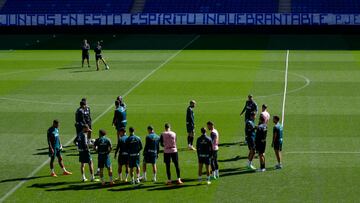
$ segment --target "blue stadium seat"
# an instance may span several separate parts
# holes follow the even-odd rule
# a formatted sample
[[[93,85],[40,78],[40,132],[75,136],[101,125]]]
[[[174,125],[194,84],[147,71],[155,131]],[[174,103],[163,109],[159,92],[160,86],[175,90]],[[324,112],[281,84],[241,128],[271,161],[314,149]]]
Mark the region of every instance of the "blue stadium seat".
[[[359,13],[360,11],[360,1],[358,0],[292,0],[292,12],[295,13],[349,13]]]
[[[3,13],[129,13],[133,0],[8,0],[5,4],[0,12]]]

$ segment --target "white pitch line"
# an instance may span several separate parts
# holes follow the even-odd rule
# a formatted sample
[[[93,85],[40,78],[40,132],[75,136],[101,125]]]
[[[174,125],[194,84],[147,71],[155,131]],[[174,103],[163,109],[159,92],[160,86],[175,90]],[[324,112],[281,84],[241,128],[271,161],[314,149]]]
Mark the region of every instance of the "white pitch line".
[[[284,88],[283,100],[282,109],[282,126],[284,126],[284,122],[285,110],[286,97],[287,89],[288,73],[289,61],[289,52],[290,54],[289,50],[287,50],[286,55],[286,60],[285,71]]]
[[[285,154],[360,154],[360,151],[347,151],[349,152],[345,151],[295,151],[291,152],[285,152]]]
[[[200,35],[196,35],[195,37],[182,48],[172,55],[166,60],[156,68],[154,69],[138,82],[133,86],[125,93],[124,92],[123,97],[127,96],[130,93],[158,70],[161,68],[174,58],[181,52],[195,41],[200,37]],[[49,161],[49,159],[45,161],[33,171],[28,175],[26,179],[20,182],[3,196],[0,200],[0,203],[1,203],[11,195],[25,183],[26,183],[28,179],[32,177],[42,169]],[[93,120],[93,123],[97,122],[100,118],[104,116],[113,106],[113,104],[111,104],[107,109]],[[71,138],[65,145],[66,146],[70,144],[73,140],[75,138]]]

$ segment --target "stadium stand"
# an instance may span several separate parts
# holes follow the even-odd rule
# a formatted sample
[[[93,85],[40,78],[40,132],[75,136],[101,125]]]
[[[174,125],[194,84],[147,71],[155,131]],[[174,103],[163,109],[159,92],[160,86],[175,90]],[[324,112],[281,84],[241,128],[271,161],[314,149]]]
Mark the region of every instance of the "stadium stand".
[[[352,13],[359,13],[360,11],[360,1],[358,0],[292,0],[292,12],[295,13],[345,13],[343,14]]]
[[[7,0],[1,10],[1,13],[129,13],[131,7],[133,3],[133,0]]]
[[[147,0],[145,6],[144,13],[190,13],[204,13],[211,12],[218,13],[225,12],[242,13],[247,12],[252,13],[257,12],[272,13],[278,11],[278,0]]]

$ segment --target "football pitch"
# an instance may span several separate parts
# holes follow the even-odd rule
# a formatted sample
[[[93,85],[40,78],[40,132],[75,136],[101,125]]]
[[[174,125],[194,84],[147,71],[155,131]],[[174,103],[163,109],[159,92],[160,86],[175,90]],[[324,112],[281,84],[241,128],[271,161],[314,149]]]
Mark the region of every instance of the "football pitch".
[[[94,57],[92,51],[90,57],[91,68],[81,68],[81,51],[75,49],[80,47],[82,37],[55,36],[21,36],[11,48],[11,36],[1,39],[3,46],[0,52],[0,202],[218,202],[358,202],[360,186],[360,148],[360,107],[360,51],[345,49],[353,45],[340,37],[320,37],[310,43],[323,44],[321,50],[297,50],[307,38],[303,38],[293,46],[277,45],[282,37],[268,37],[238,40],[236,36],[185,35],[117,36],[105,36],[103,57],[109,62],[110,70],[95,71]],[[154,125],[156,133],[161,133],[165,122],[169,122],[177,135],[182,185],[165,186],[166,176],[163,154],[158,155],[158,180],[155,184],[149,181],[135,186],[119,182],[111,187],[102,187],[100,183],[82,183],[77,151],[72,142],[75,135],[74,114],[82,97],[86,97],[91,108],[93,121],[93,137],[97,137],[99,128],[107,130],[109,138],[116,144],[116,130],[111,126],[115,97],[122,94],[128,107],[128,126],[134,126],[137,134],[145,142],[146,128],[149,124]],[[253,172],[246,169],[248,149],[242,142],[244,138],[244,118],[239,116],[249,93],[253,94],[259,107],[264,103],[268,105],[270,114],[281,116],[284,123],[283,170],[274,170],[275,156],[271,146],[273,123],[269,124],[266,154],[266,172]],[[185,119],[188,102],[193,99],[198,103],[195,109],[196,137],[200,135],[199,129],[209,120],[213,121],[220,134],[219,164],[220,170],[220,179],[212,181],[212,185],[198,184],[196,152],[187,150]],[[69,176],[50,177],[46,131],[56,117],[60,122],[60,136],[64,147],[63,156],[66,168],[74,174]],[[117,162],[111,153],[115,179],[117,176]],[[100,37],[92,36],[89,39],[92,45]],[[97,155],[93,154],[94,167],[97,168]],[[61,175],[61,170],[55,161],[55,171]],[[336,45],[342,50],[325,50]],[[254,159],[255,166],[259,168],[259,159]],[[253,41],[258,41],[259,45],[250,46]],[[175,172],[172,164],[172,175],[174,180]],[[152,176],[148,166],[148,178]],[[87,178],[89,173],[86,167]]]

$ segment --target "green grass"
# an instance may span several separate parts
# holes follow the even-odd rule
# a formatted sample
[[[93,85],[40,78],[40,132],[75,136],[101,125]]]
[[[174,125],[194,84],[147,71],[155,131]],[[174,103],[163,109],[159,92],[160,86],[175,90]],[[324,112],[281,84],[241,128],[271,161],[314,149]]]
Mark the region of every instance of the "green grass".
[[[272,170],[276,160],[270,147],[271,129],[268,134],[266,157],[268,171],[264,173],[251,173],[245,170],[247,147],[238,145],[243,138],[243,119],[239,115],[248,93],[252,93],[259,106],[263,103],[268,104],[270,113],[281,115],[283,97],[286,50],[250,50],[222,49],[221,42],[230,44],[234,36],[202,36],[187,49],[183,50],[129,93],[125,99],[128,106],[128,124],[135,127],[139,136],[144,140],[147,125],[152,124],[158,134],[162,132],[164,122],[170,122],[178,137],[179,157],[182,177],[185,183],[180,187],[168,187],[164,185],[166,177],[162,154],[158,162],[158,183],[147,182],[137,187],[122,184],[104,188],[97,183],[82,183],[76,149],[71,145],[65,148],[63,155],[67,169],[73,172],[72,176],[50,178],[48,164],[32,177],[26,177],[47,159],[46,131],[55,117],[61,121],[61,138],[64,145],[75,136],[74,113],[81,97],[87,97],[92,110],[93,118],[99,118],[94,125],[95,137],[99,128],[105,128],[115,144],[115,130],[111,127],[112,109],[99,117],[113,102],[116,96],[126,93],[193,39],[192,35],[154,36],[153,42],[149,36],[122,36],[112,40],[114,50],[105,50],[104,54],[112,70],[95,72],[93,60],[91,69],[80,68],[79,50],[7,50],[0,51],[0,152],[0,198],[23,180],[27,181],[5,200],[11,202],[104,202],[113,201],[136,202],[219,202],[358,202],[359,179],[358,175],[360,156],[359,120],[360,51],[301,51],[291,50],[289,59],[288,94],[286,98],[284,137],[284,170]],[[187,103],[194,98],[198,104],[195,110],[197,132],[209,120],[213,120],[220,133],[220,178],[209,185],[198,185],[196,153],[186,150],[186,139],[185,116]],[[62,46],[67,41],[43,37],[47,43],[32,48],[48,48],[55,44]],[[269,44],[279,41],[279,37],[262,39]],[[116,161],[112,159],[114,172],[117,168]],[[210,43],[218,44],[217,48],[211,49]],[[30,41],[40,36],[30,36]],[[257,158],[254,165],[259,166]],[[60,173],[58,165],[55,170]],[[26,42],[25,36],[21,43]],[[79,36],[73,39],[81,40]]]

